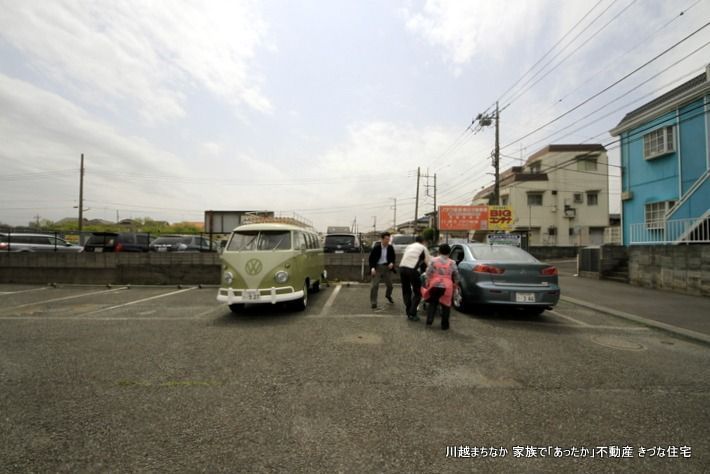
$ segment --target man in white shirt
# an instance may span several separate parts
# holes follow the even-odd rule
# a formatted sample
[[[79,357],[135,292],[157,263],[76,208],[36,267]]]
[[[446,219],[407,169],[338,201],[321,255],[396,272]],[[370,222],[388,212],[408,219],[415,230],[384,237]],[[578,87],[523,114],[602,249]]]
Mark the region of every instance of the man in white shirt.
[[[421,289],[420,268],[422,264],[428,265],[431,259],[430,255],[427,248],[423,243],[423,237],[417,236],[414,243],[407,246],[404,252],[399,266],[403,297],[407,318],[412,321],[418,321],[417,308],[421,300]]]

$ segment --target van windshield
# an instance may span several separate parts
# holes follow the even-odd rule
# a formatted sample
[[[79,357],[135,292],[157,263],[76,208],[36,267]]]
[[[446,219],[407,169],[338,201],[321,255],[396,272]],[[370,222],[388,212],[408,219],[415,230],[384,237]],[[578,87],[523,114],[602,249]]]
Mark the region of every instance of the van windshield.
[[[257,251],[280,250],[286,250],[291,249],[291,231],[242,231],[234,233],[226,250],[233,251]]]

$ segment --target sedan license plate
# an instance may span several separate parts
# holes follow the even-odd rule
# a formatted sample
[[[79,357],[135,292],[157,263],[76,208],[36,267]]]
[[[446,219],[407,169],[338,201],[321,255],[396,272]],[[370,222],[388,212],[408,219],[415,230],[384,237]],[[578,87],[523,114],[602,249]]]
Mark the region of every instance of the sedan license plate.
[[[342,250],[337,250],[333,253],[340,254],[344,253],[344,251]]]
[[[103,247],[96,247],[95,249],[94,247],[94,252],[103,252]]]
[[[536,302],[535,295],[534,293],[516,293],[516,302],[521,303],[532,303]]]
[[[257,290],[245,290],[242,295],[244,300],[247,301],[255,301],[259,300],[260,296],[259,291]]]
[[[159,247],[157,248],[158,252],[167,252],[168,250],[168,248],[166,247]]]

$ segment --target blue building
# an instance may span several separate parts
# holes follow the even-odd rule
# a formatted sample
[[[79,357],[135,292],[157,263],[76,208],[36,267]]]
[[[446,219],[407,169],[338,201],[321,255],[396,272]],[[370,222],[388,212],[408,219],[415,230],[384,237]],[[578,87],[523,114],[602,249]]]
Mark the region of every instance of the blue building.
[[[622,237],[624,245],[685,243],[690,242],[710,242],[710,145],[710,65],[705,72],[627,114],[610,133],[621,138]]]

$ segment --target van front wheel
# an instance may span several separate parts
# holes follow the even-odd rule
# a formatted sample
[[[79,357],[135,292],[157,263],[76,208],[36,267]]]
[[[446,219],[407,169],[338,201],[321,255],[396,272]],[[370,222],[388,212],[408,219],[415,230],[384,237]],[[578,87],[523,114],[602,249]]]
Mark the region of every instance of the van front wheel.
[[[308,300],[308,296],[309,286],[307,280],[305,283],[304,281],[303,291],[303,295],[300,299],[295,301],[294,304],[295,309],[300,310],[298,311],[303,311],[307,308]]]

